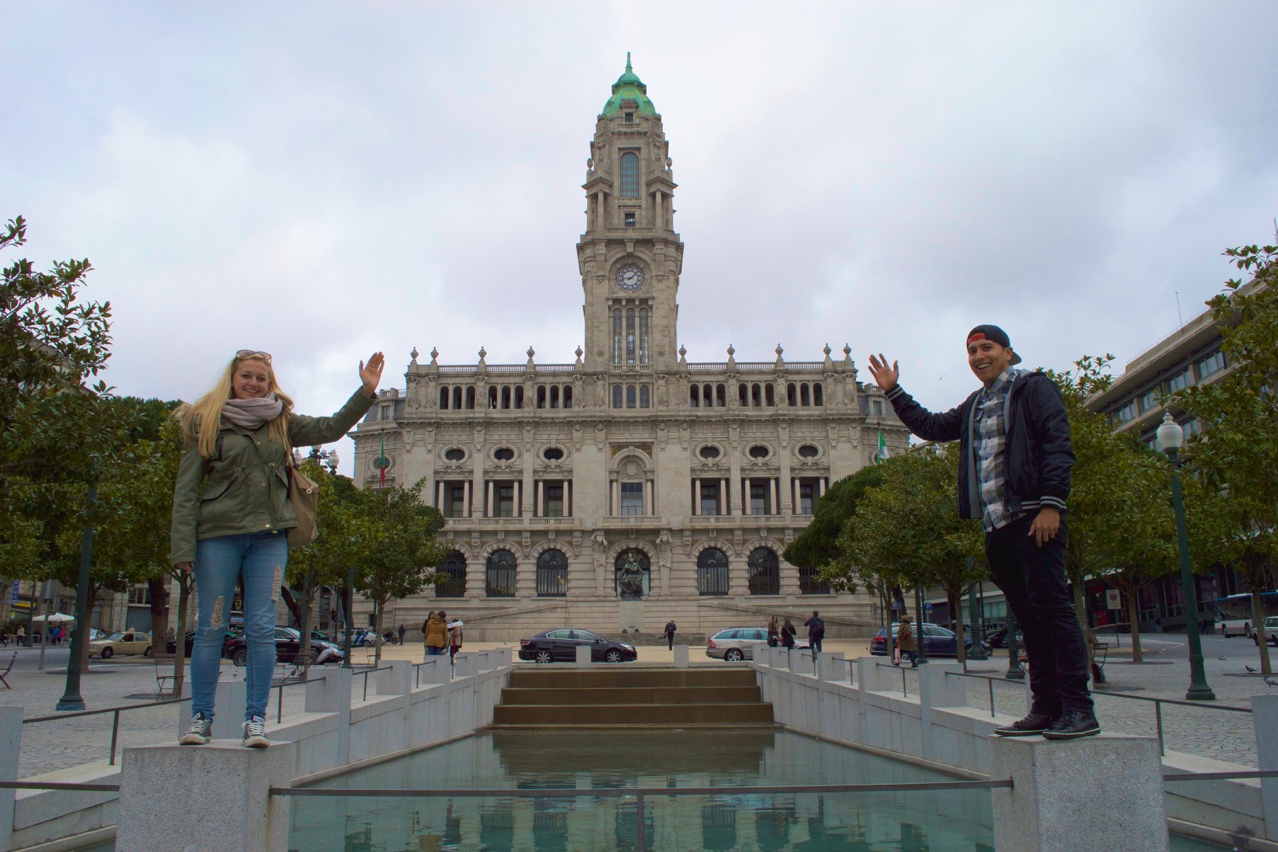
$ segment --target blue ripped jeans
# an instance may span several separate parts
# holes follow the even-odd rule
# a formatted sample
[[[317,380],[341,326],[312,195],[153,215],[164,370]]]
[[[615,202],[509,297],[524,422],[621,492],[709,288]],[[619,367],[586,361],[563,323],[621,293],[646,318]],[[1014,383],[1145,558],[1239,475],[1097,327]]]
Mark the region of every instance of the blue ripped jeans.
[[[255,716],[265,717],[276,658],[275,633],[276,608],[288,555],[287,539],[284,533],[261,532],[210,538],[198,541],[194,569],[198,598],[198,621],[191,657],[192,711],[212,719],[224,641],[228,627],[237,580],[242,575],[244,584],[243,618],[248,658],[247,666],[245,719]]]

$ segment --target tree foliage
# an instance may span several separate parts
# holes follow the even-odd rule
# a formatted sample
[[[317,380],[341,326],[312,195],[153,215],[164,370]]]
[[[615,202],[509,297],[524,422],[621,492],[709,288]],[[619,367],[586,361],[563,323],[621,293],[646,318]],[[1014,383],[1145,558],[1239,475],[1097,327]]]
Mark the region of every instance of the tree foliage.
[[[1260,642],[1262,670],[1271,672],[1269,655],[1264,640],[1260,593],[1273,587],[1278,573],[1278,459],[1278,285],[1278,246],[1251,245],[1227,250],[1225,254],[1235,268],[1251,275],[1250,280],[1228,279],[1224,291],[1207,302],[1220,329],[1228,371],[1216,381],[1187,387],[1175,394],[1173,403],[1196,415],[1203,428],[1184,448],[1193,477],[1227,498],[1211,501],[1211,519],[1202,525],[1217,558],[1243,577],[1253,595],[1253,622],[1262,633]]]
[[[797,567],[815,570],[821,569],[838,559],[840,552],[836,539],[849,518],[855,513],[857,505],[867,490],[882,483],[884,474],[879,466],[867,466],[853,474],[831,484],[817,504],[815,512],[809,524],[785,549],[783,559]]]

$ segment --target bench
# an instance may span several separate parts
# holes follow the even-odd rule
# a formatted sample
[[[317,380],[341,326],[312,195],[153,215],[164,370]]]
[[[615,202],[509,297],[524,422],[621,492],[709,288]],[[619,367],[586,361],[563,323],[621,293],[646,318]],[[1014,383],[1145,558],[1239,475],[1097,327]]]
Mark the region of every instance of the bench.
[[[14,651],[4,669],[0,674],[0,683],[3,683],[6,689],[11,689],[11,686],[7,682],[7,676],[14,666],[18,653],[17,651]]]
[[[1096,641],[1089,646],[1090,653],[1091,667],[1094,684],[1103,684],[1108,683],[1104,672],[1104,668],[1107,658],[1109,643]]]

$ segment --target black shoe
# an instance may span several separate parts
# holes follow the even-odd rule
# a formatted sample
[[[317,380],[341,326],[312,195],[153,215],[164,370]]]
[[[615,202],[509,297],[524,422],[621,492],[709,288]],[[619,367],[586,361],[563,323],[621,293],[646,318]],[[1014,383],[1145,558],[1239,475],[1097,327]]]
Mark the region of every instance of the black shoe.
[[[1044,737],[1050,739],[1068,739],[1096,735],[1100,733],[1100,725],[1092,713],[1084,711],[1067,711],[1046,731],[1042,733]]]
[[[995,733],[1000,736],[1009,737],[1029,736],[1043,734],[1054,725],[1055,718],[1046,714],[1032,712],[1025,717],[1007,726],[996,728]]]

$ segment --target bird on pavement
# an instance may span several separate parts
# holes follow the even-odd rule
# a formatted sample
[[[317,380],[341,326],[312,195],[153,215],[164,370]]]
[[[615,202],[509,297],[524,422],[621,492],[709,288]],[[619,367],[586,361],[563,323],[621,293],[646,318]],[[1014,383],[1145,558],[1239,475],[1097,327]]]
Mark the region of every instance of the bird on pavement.
[[[1268,676],[1264,676],[1263,679],[1265,683],[1268,687],[1273,687],[1278,686],[1278,681]]]
[[[1250,666],[1245,664],[1244,667],[1249,673],[1256,673],[1258,670]]]

